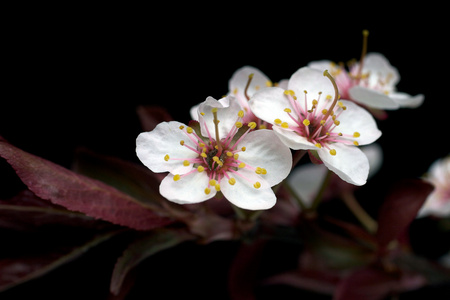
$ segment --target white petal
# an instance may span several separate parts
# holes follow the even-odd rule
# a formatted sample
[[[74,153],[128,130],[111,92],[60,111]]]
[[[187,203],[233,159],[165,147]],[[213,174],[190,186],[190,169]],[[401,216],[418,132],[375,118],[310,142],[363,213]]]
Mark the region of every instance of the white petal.
[[[197,104],[197,105],[192,106],[190,110],[190,115],[192,120],[200,121],[199,120],[198,113],[198,109],[200,105],[201,104]]]
[[[290,185],[293,189],[300,197],[304,201],[307,206],[311,206],[315,197],[319,191],[323,181],[328,171],[327,167],[322,164],[318,165],[314,164],[305,164],[294,169],[288,177],[287,180]]]
[[[274,124],[274,119],[282,119],[284,122],[290,119],[287,114],[284,110],[286,108],[290,108],[293,110],[288,99],[284,94],[284,89],[277,87],[273,87],[271,88],[267,88],[259,92],[255,93],[249,102],[249,105],[253,113],[259,118],[269,123]]]
[[[243,161],[246,164],[255,168],[260,167],[267,170],[267,174],[260,176],[263,178],[272,186],[284,180],[290,172],[292,167],[292,157],[290,149],[284,145],[274,132],[270,130],[258,130],[249,133],[239,144],[238,147],[246,147],[246,152],[239,152],[239,160]]]
[[[379,79],[384,80],[388,77],[390,78],[388,86],[395,86],[399,82],[400,78],[399,72],[396,68],[392,66],[386,57],[382,54],[373,52],[366,55],[364,59],[362,73],[370,73],[369,80],[372,81],[371,85],[377,85]]]
[[[401,106],[398,103],[385,94],[365,87],[359,86],[355,86],[349,89],[349,95],[351,99],[357,102],[368,106],[368,107],[381,109],[392,110],[397,109]]]
[[[342,100],[343,105],[347,108],[338,118],[340,125],[333,131],[338,131],[344,134],[352,134],[356,132],[360,133],[360,137],[356,138],[352,138],[349,140],[356,140],[360,145],[364,145],[372,143],[380,137],[382,133],[378,128],[375,120],[371,114],[365,109],[350,101]]]
[[[211,198],[216,195],[216,191],[214,187],[210,188],[210,193],[206,195],[205,190],[208,186],[209,179],[206,172],[195,172],[182,177],[177,181],[173,181],[174,175],[169,173],[162,181],[160,185],[160,192],[162,196],[171,201],[180,204],[184,204],[197,203],[202,202]]]
[[[368,177],[369,169],[369,163],[366,156],[358,147],[345,145],[339,143],[329,144],[331,149],[336,149],[336,155],[331,155],[327,149],[322,148],[317,151],[321,159],[326,166],[343,180],[354,185],[364,185]]]
[[[247,95],[250,97],[259,90],[265,88],[270,81],[268,77],[262,72],[258,69],[250,66],[245,66],[237,70],[235,73],[234,73],[229,81],[229,92],[233,94],[237,97],[243,98],[247,102],[244,92],[248,82],[250,74],[254,74],[250,85],[247,90]]]
[[[317,148],[314,144],[308,141],[305,137],[301,136],[298,134],[296,132],[284,129],[278,126],[273,126],[273,130],[277,135],[280,140],[288,147],[294,150],[300,150],[298,149],[307,150],[316,150]]]
[[[306,109],[311,109],[312,105],[312,101],[319,98],[323,99],[329,95],[334,99],[335,93],[333,85],[329,79],[323,75],[324,70],[320,71],[319,70],[307,67],[303,67],[296,71],[291,77],[288,85],[289,89],[294,91],[298,99],[299,103],[303,105],[305,97],[304,91],[308,91],[306,95],[308,108]]]
[[[157,125],[154,130],[148,132],[144,132],[139,135],[136,140],[136,153],[141,162],[151,170],[156,173],[163,172],[171,172],[174,174],[184,174],[188,172],[192,169],[192,164],[187,167],[183,166],[183,160],[170,160],[166,161],[164,158],[167,154],[171,158],[178,158],[187,159],[199,157],[197,153],[180,144],[181,140],[185,141],[185,144],[195,148],[195,144],[190,140],[186,133],[178,128],[182,126],[186,127],[186,125],[175,121],[163,122]]]
[[[217,117],[220,122],[218,126],[219,130],[219,136],[222,140],[230,131],[234,127],[238,117],[238,112],[242,109],[237,100],[237,99],[231,96],[227,96],[219,100],[209,97],[202,103],[200,105],[198,109],[198,115],[201,128],[201,132],[204,137],[208,137],[206,126],[212,138],[216,139],[215,133],[215,129],[214,118],[212,111],[213,108],[217,108]],[[204,115],[200,114],[203,113]]]
[[[421,106],[424,100],[424,95],[420,94],[415,96],[412,96],[408,94],[399,92],[394,92],[389,95],[389,96],[401,106],[401,107],[414,108]]]
[[[245,169],[239,169],[237,172],[248,179],[247,180],[236,174],[229,172],[228,174],[236,180],[235,185],[230,185],[224,177],[221,183],[221,190],[226,199],[235,205],[241,208],[251,210],[259,210],[268,209],[274,206],[276,202],[276,197],[270,186],[263,178],[256,174],[251,170],[243,168]],[[256,188],[252,185],[258,182],[261,184],[261,188]]]

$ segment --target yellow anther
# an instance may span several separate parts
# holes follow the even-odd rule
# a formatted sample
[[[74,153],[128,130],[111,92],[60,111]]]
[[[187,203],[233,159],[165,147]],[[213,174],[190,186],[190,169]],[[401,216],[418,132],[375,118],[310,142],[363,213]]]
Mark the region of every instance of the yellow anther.
[[[233,153],[229,151],[228,152],[227,150],[226,155],[229,157],[233,156]]]
[[[205,114],[204,112],[200,112],[200,113],[203,117]]]
[[[238,93],[238,89],[236,87],[233,91],[233,94],[237,95],[236,94]]]
[[[262,169],[262,173],[263,175],[267,174],[267,170],[264,168],[260,168]]]
[[[235,123],[236,128],[241,128],[243,126],[242,122],[239,122],[239,121]]]
[[[182,139],[180,142],[180,146],[181,144],[183,146],[185,143],[184,139],[183,141]]]
[[[207,154],[204,152],[203,151],[200,155],[202,156],[200,157],[207,158]],[[204,149],[205,149],[205,148],[204,147]]]
[[[323,115],[327,114],[328,110],[327,112],[327,109],[323,109],[322,112],[322,114],[325,114]]]
[[[205,146],[205,144],[203,143],[199,143],[199,147],[201,148],[204,148]]]
[[[188,134],[192,134],[193,133],[193,129],[191,127],[187,127],[186,130]]]
[[[239,157],[239,154],[236,153],[236,155],[235,153],[233,157],[236,161]]]
[[[320,122],[320,126],[321,124],[322,126],[327,122],[325,120],[321,120]]]
[[[241,109],[238,113],[238,115],[240,118],[244,117],[244,111],[242,110]]]
[[[220,161],[219,158],[220,157],[214,156],[213,159],[215,162],[219,162]]]
[[[334,149],[332,149],[328,152],[333,156],[337,155],[336,154],[336,150]]]
[[[257,92],[260,88],[260,87],[261,86],[257,85],[254,87]]]
[[[353,135],[353,137],[357,138],[360,137],[360,133],[358,132],[354,132]]]
[[[255,129],[257,125],[255,122],[251,122],[249,124],[248,122],[248,126],[252,129]]]
[[[212,113],[217,113],[218,109],[217,107],[213,107],[211,110]]]
[[[243,147],[242,146],[241,151],[245,152],[246,151],[246,147]]]
[[[236,183],[236,179],[234,178],[230,178],[228,181],[228,182],[230,185],[234,185]]]
[[[307,94],[308,93],[307,90],[302,91],[305,93],[303,94]]]
[[[330,100],[334,98],[330,95],[327,95],[326,98],[326,100]]]
[[[310,125],[310,121],[308,119],[304,119],[302,123],[306,126],[309,126]]]
[[[197,169],[198,172],[202,172],[206,169],[202,166],[199,166]]]
[[[164,156],[164,160],[167,161],[170,159],[169,155],[168,154]]]
[[[179,127],[180,130],[184,129],[184,126],[182,125],[180,126]]]
[[[206,153],[207,152],[207,148],[205,147],[203,147],[202,150],[203,153]]]
[[[259,182],[255,182],[255,184],[253,186],[257,189],[259,189],[261,187],[261,183]]]
[[[279,119],[275,119],[274,122],[275,124],[279,125],[283,122]]]
[[[210,194],[211,191],[210,188],[205,188],[204,192],[205,192],[206,195]]]
[[[267,129],[267,126],[263,124],[259,126],[259,129]]]
[[[293,111],[289,108],[285,108],[284,111],[288,113],[291,113]]]
[[[334,120],[334,124],[337,126],[340,125],[340,121],[336,120]]]
[[[215,186],[217,184],[216,180],[212,179],[209,181],[209,183],[211,186]]]
[[[190,164],[191,163],[187,160],[184,160],[183,163],[184,166],[189,166]]]
[[[281,125],[281,127],[286,129],[289,128],[289,124],[287,122],[283,122]]]
[[[290,91],[289,93],[290,90],[284,90],[284,95],[290,95]]]
[[[342,108],[343,106],[344,108],[344,104],[340,101],[339,102],[338,100],[337,105]]]
[[[238,166],[240,168],[244,168],[246,166],[245,163],[241,162]]]
[[[359,146],[359,143],[357,141],[353,141],[353,143],[355,146]]]
[[[320,143],[316,143],[315,146],[319,148],[322,148],[322,145]]]
[[[267,87],[272,87],[273,85],[273,84],[269,79],[268,82],[267,80],[265,84],[266,86]]]
[[[258,167],[257,167],[255,171],[256,174],[262,174],[262,168]]]
[[[315,98],[312,102],[312,103],[315,107],[318,103],[318,102]]]
[[[220,191],[220,184],[216,184],[215,187],[216,191]]]
[[[218,145],[215,145],[214,147],[217,151],[219,147],[218,146]]]
[[[340,132],[339,131],[338,136],[342,136],[344,135]]]
[[[174,175],[173,180],[176,181],[180,180],[181,176],[179,174],[175,174],[177,175]]]

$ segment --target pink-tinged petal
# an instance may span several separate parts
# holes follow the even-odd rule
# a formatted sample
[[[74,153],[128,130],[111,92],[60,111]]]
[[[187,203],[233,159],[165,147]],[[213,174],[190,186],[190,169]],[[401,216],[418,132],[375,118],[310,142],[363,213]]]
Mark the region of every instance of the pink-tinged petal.
[[[382,133],[378,128],[375,120],[371,114],[365,109],[350,101],[342,100],[343,105],[347,108],[338,118],[340,124],[335,130],[343,133],[352,135],[356,132],[359,133],[359,137],[355,138],[350,138],[351,141],[356,140],[360,145],[364,145],[372,143],[380,137]]]
[[[389,97],[399,104],[401,106],[399,107],[416,108],[420,106],[421,106],[424,100],[424,95],[420,94],[415,96],[412,96],[408,94],[399,92],[394,92],[389,94]]]
[[[192,120],[200,121],[199,120],[199,118],[198,109],[200,105],[201,104],[197,104],[197,105],[192,106],[190,110],[190,116]]]
[[[249,105],[253,113],[259,118],[271,124],[274,124],[274,120],[280,118],[284,118],[286,122],[289,119],[284,111],[285,108],[289,108],[293,110],[292,105],[291,107],[290,102],[284,93],[284,89],[277,87],[273,87],[271,88],[267,88],[259,92],[255,93],[249,102]]]
[[[312,68],[307,67],[303,67],[296,71],[291,77],[289,81],[289,89],[294,91],[297,97],[300,104],[304,106],[305,99],[305,95],[304,91],[308,92],[306,95],[308,109],[312,109],[312,101],[315,99],[325,99],[329,94],[333,99],[335,94],[334,90],[333,85],[329,79],[323,75],[324,70],[320,71]]]
[[[378,84],[380,79],[384,81],[389,77],[388,86],[394,86],[400,81],[400,76],[398,70],[394,67],[393,67],[385,56],[379,53],[373,53],[369,53],[365,56],[362,70],[362,74],[370,73],[369,79],[370,83],[370,87]]]
[[[270,130],[258,130],[249,133],[241,143],[239,143],[239,147],[246,147],[246,152],[239,152],[239,159],[248,165],[254,167],[260,167],[266,169],[267,174],[261,175],[269,184],[271,186],[277,184],[287,177],[291,170],[292,166],[292,157],[290,149],[284,145],[274,132]]]
[[[176,159],[192,159],[198,157],[199,154],[180,144],[180,141],[184,141],[185,145],[196,148],[196,146],[186,133],[185,129],[181,131],[180,126],[186,127],[186,125],[175,121],[159,123],[153,131],[140,133],[137,138],[136,143],[136,153],[141,162],[151,170],[156,173],[165,172],[170,172],[174,174],[184,174],[192,170],[192,163],[188,166],[183,166],[183,160],[173,160]],[[168,160],[165,159],[166,155],[170,156]]]
[[[89,216],[105,220],[112,223],[130,227],[139,230],[148,230],[159,227],[162,227],[172,222],[169,218],[161,216],[139,204],[137,200],[104,183],[75,173],[51,162],[23,151],[9,144],[4,140],[0,138],[0,156],[6,159],[9,164],[13,167],[17,174],[23,182],[32,192],[42,199],[47,200],[55,204],[63,206],[69,210],[81,212]]]
[[[397,102],[392,99],[387,95],[381,92],[368,88],[360,86],[355,86],[349,89],[349,94],[350,98],[356,102],[366,105],[369,107],[374,108],[389,110],[394,110],[399,108],[401,106]]]
[[[249,75],[253,74],[251,82],[247,90],[247,94],[250,98],[254,93],[266,87],[271,86],[271,82],[269,78],[262,72],[258,69],[251,66],[244,66],[236,71],[232,76],[230,80],[228,85],[230,93],[241,100],[247,101],[244,93],[249,79]]]
[[[216,139],[215,132],[214,116],[212,112],[213,107],[217,109],[217,117],[220,122],[218,127],[219,129],[219,134],[220,138],[224,138],[231,130],[235,125],[238,118],[238,112],[242,109],[237,100],[237,99],[231,96],[227,96],[219,100],[214,99],[213,97],[209,97],[203,102],[199,105],[198,110],[198,119],[200,123],[201,129],[201,133],[204,137],[208,137],[208,130],[212,138]]]
[[[343,180],[354,185],[360,186],[365,184],[368,177],[369,169],[369,163],[366,156],[358,147],[345,145],[340,143],[329,144],[330,149],[336,149],[336,155],[331,155],[327,149],[322,148],[317,151],[319,156],[323,162],[328,168],[339,176]]]
[[[236,171],[240,174],[234,174],[229,171],[229,175],[237,181],[234,185],[229,184],[225,177],[221,183],[221,190],[226,199],[235,205],[241,208],[251,210],[261,210],[268,209],[274,206],[276,202],[276,197],[269,184],[260,176],[250,169],[243,168]],[[260,184],[260,188],[255,188],[254,184],[258,182]]]
[[[170,201],[180,204],[186,204],[199,203],[214,197],[216,195],[216,191],[214,187],[210,187],[210,193],[206,195],[205,190],[208,186],[209,180],[208,175],[204,172],[195,172],[182,177],[175,182],[173,174],[169,174],[161,181],[160,190],[161,195]]]
[[[305,137],[301,136],[298,134],[296,132],[284,129],[278,126],[273,126],[273,130],[277,135],[278,137],[285,145],[294,150],[300,150],[298,149],[307,150],[317,150],[317,147],[312,143],[308,141]]]

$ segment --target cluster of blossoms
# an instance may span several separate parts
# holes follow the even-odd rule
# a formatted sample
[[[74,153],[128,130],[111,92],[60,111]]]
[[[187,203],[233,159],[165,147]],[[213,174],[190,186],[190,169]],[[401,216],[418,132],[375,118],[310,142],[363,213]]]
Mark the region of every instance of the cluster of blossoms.
[[[323,164],[343,180],[354,185],[365,185],[369,172],[369,161],[359,146],[370,145],[382,135],[372,114],[374,110],[420,106],[424,95],[412,96],[394,91],[399,78],[398,72],[380,53],[367,53],[364,48],[361,60],[352,64],[347,71],[343,65],[324,61],[313,62],[295,72],[289,79],[275,84],[264,74],[254,67],[246,66],[236,71],[229,81],[229,92],[224,98],[217,100],[211,97],[191,109],[192,121],[187,125],[174,121],[161,123],[153,131],[141,133],[138,137],[136,151],[139,158],[153,172],[169,172],[160,185],[160,193],[169,200],[180,204],[197,203],[222,195],[237,207],[252,210],[270,209],[277,200],[272,188],[284,180],[298,161],[292,158],[292,148],[297,158],[308,152],[313,163]]]

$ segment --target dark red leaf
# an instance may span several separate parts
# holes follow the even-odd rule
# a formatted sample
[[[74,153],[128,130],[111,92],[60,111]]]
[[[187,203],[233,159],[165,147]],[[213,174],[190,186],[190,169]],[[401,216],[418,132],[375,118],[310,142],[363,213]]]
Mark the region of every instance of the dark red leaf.
[[[153,211],[140,205],[138,201],[130,196],[125,194],[114,188],[101,182],[73,172],[51,162],[23,151],[13,146],[0,137],[0,156],[6,159],[9,164],[13,167],[17,174],[28,188],[39,197],[65,207],[70,210],[81,212],[89,216],[102,219],[113,223],[139,230],[148,230],[164,226],[172,222],[169,218],[158,215]]]
[[[418,179],[408,179],[397,182],[393,187],[380,208],[378,219],[378,228],[376,236],[380,247],[388,245],[391,241],[396,239],[406,230],[409,225],[416,217],[418,212],[428,196],[433,191],[433,186],[425,181]]]

